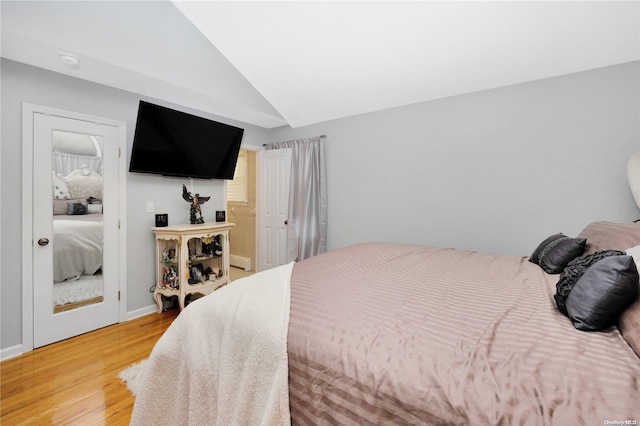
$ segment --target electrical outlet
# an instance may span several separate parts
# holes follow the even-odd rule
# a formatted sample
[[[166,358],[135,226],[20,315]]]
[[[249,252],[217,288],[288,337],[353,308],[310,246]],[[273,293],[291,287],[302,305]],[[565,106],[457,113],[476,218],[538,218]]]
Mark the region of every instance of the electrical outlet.
[[[147,202],[146,208],[146,212],[149,213],[154,213],[154,203],[152,202]]]

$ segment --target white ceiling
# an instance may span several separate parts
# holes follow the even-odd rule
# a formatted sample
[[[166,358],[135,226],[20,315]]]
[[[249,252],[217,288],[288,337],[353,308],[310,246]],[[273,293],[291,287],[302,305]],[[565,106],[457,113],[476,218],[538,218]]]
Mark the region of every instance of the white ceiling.
[[[640,1],[464,2],[213,2],[6,2],[2,0],[2,56],[8,58],[269,128],[287,124],[295,127],[408,104],[592,69],[640,59]],[[57,55],[65,50],[82,58],[78,70],[62,66]]]

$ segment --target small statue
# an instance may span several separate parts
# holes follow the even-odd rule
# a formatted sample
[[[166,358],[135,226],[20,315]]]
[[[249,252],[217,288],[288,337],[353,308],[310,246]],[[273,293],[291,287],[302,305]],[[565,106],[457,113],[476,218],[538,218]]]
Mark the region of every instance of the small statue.
[[[203,224],[204,222],[200,206],[210,199],[210,197],[202,197],[197,193],[192,196],[190,192],[188,192],[185,185],[183,183],[183,199],[191,203],[190,212],[190,224]]]

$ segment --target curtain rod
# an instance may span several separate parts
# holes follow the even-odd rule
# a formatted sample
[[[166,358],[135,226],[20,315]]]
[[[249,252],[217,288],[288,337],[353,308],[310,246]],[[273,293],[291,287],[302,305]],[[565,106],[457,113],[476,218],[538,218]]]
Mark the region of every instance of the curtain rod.
[[[281,143],[283,142],[272,142],[270,143],[266,143],[262,145],[264,147],[271,144]],[[328,136],[324,135],[320,135],[318,136],[313,136],[316,137],[322,137],[326,138]],[[307,139],[312,138],[314,137],[310,137],[308,138],[304,138],[302,139]],[[286,142],[290,142],[291,140],[289,141],[283,141]]]

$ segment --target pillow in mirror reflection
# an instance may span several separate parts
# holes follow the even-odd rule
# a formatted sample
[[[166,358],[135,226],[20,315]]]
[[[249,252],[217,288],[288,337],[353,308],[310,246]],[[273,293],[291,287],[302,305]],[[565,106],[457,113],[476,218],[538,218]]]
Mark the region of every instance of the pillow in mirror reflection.
[[[54,172],[53,175],[53,199],[70,199],[71,197],[68,187],[63,176]]]
[[[87,199],[91,197],[99,199],[103,199],[103,181],[101,177],[87,176],[77,175],[75,176],[66,178],[65,181],[70,194],[72,198],[82,198]]]

